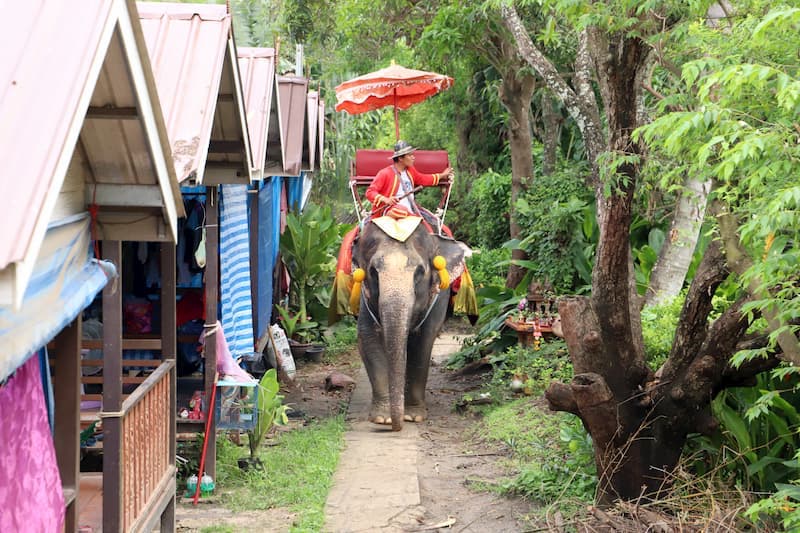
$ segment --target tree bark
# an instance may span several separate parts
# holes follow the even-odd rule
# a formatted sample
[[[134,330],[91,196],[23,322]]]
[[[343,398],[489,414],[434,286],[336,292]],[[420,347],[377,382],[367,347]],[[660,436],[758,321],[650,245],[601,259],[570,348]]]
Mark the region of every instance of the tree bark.
[[[516,201],[529,187],[533,177],[532,142],[530,116],[530,107],[535,84],[534,77],[515,68],[504,73],[499,97],[509,113],[509,143],[511,158],[512,174],[510,220],[510,239],[521,238],[522,229],[519,224],[516,209]],[[510,264],[506,281],[506,287],[516,287],[525,275],[525,268]],[[523,260],[527,258],[525,251],[515,248],[512,252],[512,259]],[[517,52],[511,48],[505,47],[513,56],[508,59],[513,60]]]
[[[685,191],[680,194],[672,220],[669,233],[660,252],[659,257],[651,273],[645,301],[646,305],[656,305],[680,293],[697,244],[706,210],[707,197],[710,191],[710,182],[703,182],[693,178],[686,178]]]
[[[557,158],[561,133],[561,115],[554,108],[554,103],[549,93],[542,96],[541,109],[542,107],[543,134],[542,138],[543,148],[542,175],[550,175],[556,170]]]

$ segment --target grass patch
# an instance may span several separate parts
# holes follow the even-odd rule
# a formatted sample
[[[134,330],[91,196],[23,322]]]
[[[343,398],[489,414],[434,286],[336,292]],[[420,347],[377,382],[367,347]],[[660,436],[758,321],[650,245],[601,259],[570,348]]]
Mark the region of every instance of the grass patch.
[[[344,416],[340,415],[287,432],[282,432],[260,449],[258,455],[264,465],[264,471],[241,471],[236,463],[239,458],[247,455],[246,450],[231,443],[226,439],[220,439],[217,450],[218,456],[217,462],[218,486],[225,487],[221,503],[233,510],[261,510],[283,506],[297,515],[291,531],[296,532],[320,531],[324,523],[324,506],[344,442],[343,436],[345,429]]]
[[[542,515],[547,514],[547,507],[557,507],[565,517],[573,516],[593,500],[597,483],[591,440],[576,416],[565,413],[552,413],[542,410],[530,396],[505,403],[482,407],[483,419],[473,428],[472,437],[504,445],[511,453],[504,466],[511,475],[492,486],[475,486],[480,490],[487,490],[502,494],[520,495],[530,500],[548,506],[542,510]]]

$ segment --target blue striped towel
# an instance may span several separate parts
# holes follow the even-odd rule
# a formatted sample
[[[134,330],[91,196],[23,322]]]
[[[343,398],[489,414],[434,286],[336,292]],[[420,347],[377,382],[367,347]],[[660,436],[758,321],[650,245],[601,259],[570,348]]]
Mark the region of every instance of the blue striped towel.
[[[253,352],[254,348],[252,313],[252,299],[250,269],[250,241],[247,202],[247,187],[243,185],[222,185],[222,194],[220,206],[220,249],[221,321],[231,353],[234,357]]]

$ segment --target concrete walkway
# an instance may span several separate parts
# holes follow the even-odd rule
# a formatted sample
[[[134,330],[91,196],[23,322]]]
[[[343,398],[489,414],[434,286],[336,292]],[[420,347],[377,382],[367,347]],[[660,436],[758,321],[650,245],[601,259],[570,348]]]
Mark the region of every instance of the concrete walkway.
[[[425,513],[421,505],[418,475],[419,432],[417,424],[405,423],[402,431],[394,432],[367,421],[371,397],[371,388],[366,372],[362,367],[356,379],[356,386],[349,407],[347,419],[350,427],[345,435],[346,448],[342,453],[325,508],[326,522],[324,531],[332,533],[383,532],[399,532],[412,530],[419,526],[419,521]],[[441,335],[434,344],[433,359],[440,362],[459,349],[462,344],[455,336]]]

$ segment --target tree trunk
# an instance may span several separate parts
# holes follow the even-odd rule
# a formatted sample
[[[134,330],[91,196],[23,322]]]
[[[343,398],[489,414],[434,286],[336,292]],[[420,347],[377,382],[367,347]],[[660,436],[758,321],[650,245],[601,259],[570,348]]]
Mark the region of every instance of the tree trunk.
[[[516,201],[530,185],[533,175],[532,142],[530,116],[530,108],[535,82],[534,76],[513,69],[517,72],[510,72],[503,76],[503,80],[500,90],[500,98],[509,113],[509,122],[508,127],[511,158],[512,176],[510,218],[510,237],[514,239],[521,238],[521,230],[516,212]],[[505,285],[512,288],[517,286],[525,275],[525,268],[512,264],[509,268]],[[523,260],[527,258],[527,254],[522,249],[513,249],[512,254],[512,259]]]
[[[542,119],[544,127],[544,131],[542,140],[543,144],[542,174],[550,176],[556,169],[557,158],[561,133],[561,115],[554,108],[554,103],[549,93],[542,96]]]
[[[645,301],[646,305],[656,305],[680,293],[696,247],[706,210],[707,197],[710,190],[710,183],[687,177],[686,189],[679,197],[668,237],[665,241],[651,274]]]

